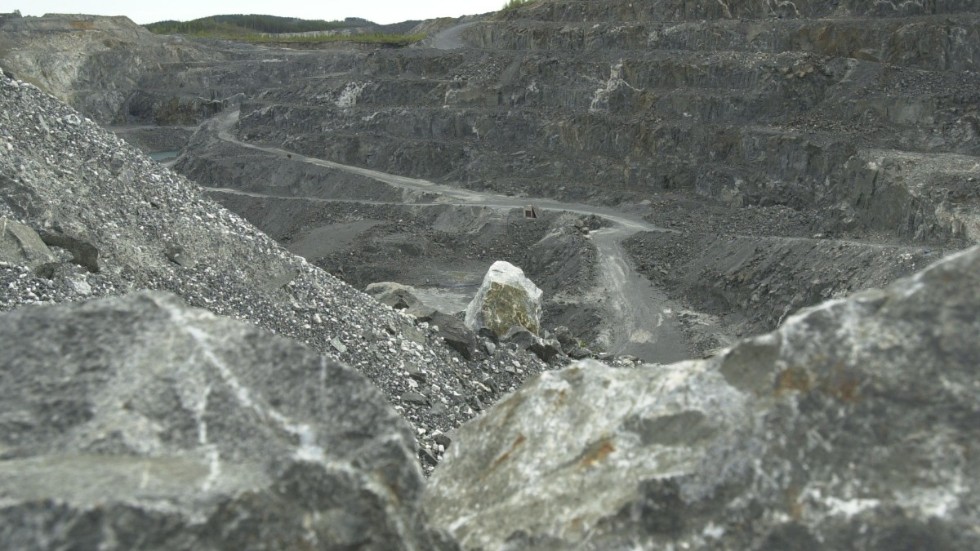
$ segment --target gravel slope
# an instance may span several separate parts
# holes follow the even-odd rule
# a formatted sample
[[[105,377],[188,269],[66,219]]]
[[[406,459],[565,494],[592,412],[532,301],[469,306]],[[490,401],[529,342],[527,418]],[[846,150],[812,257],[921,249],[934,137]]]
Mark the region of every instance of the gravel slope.
[[[467,362],[435,337],[433,329],[381,304],[287,251],[245,221],[202,195],[197,186],[154,162],[102,128],[31,85],[5,78],[0,81],[0,215],[23,223],[40,232],[89,245],[98,251],[98,272],[71,262],[71,253],[64,248],[52,247],[60,261],[33,270],[14,262],[0,262],[0,311],[36,304],[79,300],[145,289],[172,291],[191,305],[245,321],[305,343],[329,357],[341,360],[368,376],[418,431],[424,467],[434,465],[447,441],[438,434],[448,432],[546,366],[525,353],[498,346],[494,355]]]

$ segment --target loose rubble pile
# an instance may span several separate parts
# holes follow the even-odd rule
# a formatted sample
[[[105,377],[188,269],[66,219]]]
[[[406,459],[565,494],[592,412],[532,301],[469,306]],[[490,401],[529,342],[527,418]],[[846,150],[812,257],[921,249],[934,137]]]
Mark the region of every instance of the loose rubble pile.
[[[460,430],[447,459],[429,482],[425,506],[434,523],[455,535],[465,549],[709,549],[716,550],[921,549],[968,550],[980,547],[980,423],[980,379],[976,370],[980,362],[980,247],[951,256],[883,290],[871,290],[802,311],[772,333],[743,341],[713,359],[617,371],[590,361],[541,376]]]
[[[379,390],[361,375],[304,346],[245,324],[185,306],[176,296],[160,293],[142,293],[78,304],[23,308],[0,316],[0,547],[7,549],[374,549],[455,549],[450,541],[426,528],[418,505],[425,480],[415,458],[415,432],[385,401]]]
[[[505,345],[465,357],[446,345],[434,327],[380,304],[285,250],[245,221],[201,196],[196,186],[177,176],[30,84],[3,77],[0,88],[0,216],[9,221],[0,249],[21,248],[19,235],[29,231],[52,252],[53,260],[23,262],[21,253],[0,258],[0,311],[26,306],[119,295],[134,290],[166,290],[183,298],[188,304],[242,320],[305,343],[329,357],[344,362],[369,377],[417,431],[424,464],[430,471],[443,452],[447,433],[548,365],[532,354]]]

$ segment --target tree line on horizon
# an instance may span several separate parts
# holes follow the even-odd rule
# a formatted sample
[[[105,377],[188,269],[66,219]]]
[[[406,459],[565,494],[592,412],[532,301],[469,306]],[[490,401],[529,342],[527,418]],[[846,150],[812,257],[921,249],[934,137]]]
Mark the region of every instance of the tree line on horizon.
[[[384,32],[380,26],[361,18],[348,18],[342,21],[307,20],[295,18],[265,15],[216,15],[185,22],[169,20],[149,24],[144,27],[156,34],[179,34],[202,38],[229,40],[254,43],[314,44],[336,42],[349,42],[399,47],[418,42],[425,37],[421,34],[403,34],[395,32]],[[357,29],[359,32],[336,34],[301,34],[308,33]]]
[[[277,34],[325,31],[372,26],[371,22],[362,19],[350,18],[344,21],[309,20],[296,18],[265,15],[251,15],[231,14],[206,17],[188,21],[167,20],[144,25],[149,31],[159,34],[187,34],[224,33],[239,34],[260,33]]]

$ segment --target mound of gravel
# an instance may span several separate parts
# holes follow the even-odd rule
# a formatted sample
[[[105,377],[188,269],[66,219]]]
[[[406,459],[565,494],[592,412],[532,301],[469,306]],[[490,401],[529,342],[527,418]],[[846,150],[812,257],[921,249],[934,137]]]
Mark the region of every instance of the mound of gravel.
[[[340,360],[369,377],[418,433],[424,467],[432,468],[449,442],[447,433],[529,377],[545,369],[546,364],[524,352],[505,347],[469,361],[445,345],[432,328],[379,303],[282,248],[244,220],[203,196],[195,184],[159,165],[80,114],[31,85],[4,77],[0,82],[0,215],[34,229],[58,258],[35,269],[11,260],[0,262],[0,311],[40,304],[82,300],[140,290],[172,291],[192,306],[248,322],[305,343],[330,358]]]

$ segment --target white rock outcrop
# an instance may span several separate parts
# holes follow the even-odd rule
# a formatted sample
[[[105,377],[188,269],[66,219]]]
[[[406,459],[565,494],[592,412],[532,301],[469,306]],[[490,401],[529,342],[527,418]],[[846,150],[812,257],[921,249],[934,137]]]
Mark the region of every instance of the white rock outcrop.
[[[465,319],[466,325],[475,332],[486,327],[499,337],[505,335],[511,327],[520,326],[537,335],[540,330],[543,292],[529,279],[525,276],[523,270],[505,261],[497,261],[491,266],[474,298],[467,307]]]

